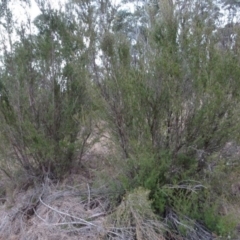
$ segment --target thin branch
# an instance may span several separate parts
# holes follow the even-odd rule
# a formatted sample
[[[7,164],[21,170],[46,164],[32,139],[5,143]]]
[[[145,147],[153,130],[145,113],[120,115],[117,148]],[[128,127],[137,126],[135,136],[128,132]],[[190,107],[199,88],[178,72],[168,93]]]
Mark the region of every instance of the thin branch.
[[[72,218],[76,219],[82,222],[78,222],[78,224],[82,224],[89,225],[96,227],[98,226],[94,224],[83,219],[69,214],[58,210],[48,205],[42,201],[41,197],[40,196],[39,200],[43,205],[52,210],[60,214],[71,217]]]
[[[87,208],[89,211],[90,207],[90,202],[91,198],[90,194],[91,194],[89,186],[89,184],[87,184],[88,192],[88,207]]]

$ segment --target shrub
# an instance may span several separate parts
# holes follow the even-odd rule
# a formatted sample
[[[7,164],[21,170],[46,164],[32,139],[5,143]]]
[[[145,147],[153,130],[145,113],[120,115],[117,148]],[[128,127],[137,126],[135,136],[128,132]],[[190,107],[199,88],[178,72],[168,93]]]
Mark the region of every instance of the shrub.
[[[111,240],[115,235],[125,239],[133,239],[135,238],[140,240],[147,239],[164,239],[164,233],[166,229],[164,225],[158,220],[156,216],[152,211],[151,207],[151,203],[148,198],[149,191],[142,188],[138,188],[126,194],[122,200],[121,204],[119,205],[114,213],[108,219],[111,224],[113,224],[111,232],[108,233]]]
[[[20,40],[15,42],[11,49],[11,52],[6,51],[4,57],[4,67],[1,68],[0,92],[1,96],[0,101],[0,115],[1,123],[0,130],[5,142],[10,145],[15,159],[27,173],[33,176],[39,176],[48,175],[49,177],[58,178],[63,177],[66,172],[73,167],[75,163],[81,164],[81,159],[86,147],[87,141],[91,133],[91,102],[87,88],[87,83],[89,79],[89,75],[85,67],[86,61],[83,54],[80,59],[77,55],[77,51],[84,48],[81,39],[76,40],[77,29],[73,22],[69,22],[66,18],[63,13],[49,9],[45,9],[41,15],[37,17],[34,23],[39,32],[36,34],[25,34],[25,29],[29,26],[23,26],[23,28],[19,33]],[[73,41],[75,41],[75,49],[69,48]]]

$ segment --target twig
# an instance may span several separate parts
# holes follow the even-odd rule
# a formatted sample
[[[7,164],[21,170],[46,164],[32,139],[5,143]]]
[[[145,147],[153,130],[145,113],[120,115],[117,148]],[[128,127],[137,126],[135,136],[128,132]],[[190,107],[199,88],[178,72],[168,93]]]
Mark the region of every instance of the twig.
[[[34,209],[34,212],[38,218],[44,222],[46,224],[52,226],[59,226],[68,225],[79,224],[90,227],[89,226],[97,227],[98,226],[94,224],[85,220],[71,215],[67,213],[65,213],[56,209],[55,209],[52,207],[43,202],[41,198],[39,198],[40,202],[45,206],[52,210],[57,212],[57,213],[65,215],[79,220],[81,221],[77,222],[79,221],[75,221],[60,223],[48,223],[47,221],[37,214],[37,213]],[[110,230],[110,231],[107,232],[115,235],[121,238],[121,235],[117,233]],[[103,213],[100,214],[91,216],[90,218],[94,218],[105,214]],[[121,228],[126,230],[129,229],[134,229],[132,228]],[[111,229],[121,229],[119,228],[108,228]]]
[[[90,193],[91,195],[90,191],[89,184],[87,184],[88,192],[88,205],[87,209],[90,210],[90,202],[91,198]]]
[[[78,224],[82,224],[89,225],[96,227],[98,226],[94,224],[83,219],[69,214],[58,210],[48,205],[42,201],[41,196],[39,199],[42,204],[48,208],[60,214],[71,217],[72,218],[76,219],[80,221],[81,221],[83,222],[78,222]]]
[[[89,217],[89,219],[93,219],[97,218],[101,216],[106,216],[107,212],[106,213],[102,212],[104,213],[98,213],[93,215]]]
[[[200,184],[199,184],[192,186],[187,184],[184,184],[180,185],[166,185],[162,188],[177,189],[186,189],[191,191],[195,193],[196,193],[197,190],[201,188],[206,188],[204,185]]]
[[[56,223],[47,223],[48,225],[55,226],[70,225],[74,224],[78,224],[86,226],[90,226],[88,225],[87,225],[81,222],[76,221],[72,221],[70,222]]]
[[[45,223],[48,224],[49,224],[47,221],[40,216],[39,216],[35,210],[36,209],[33,209],[36,216]]]

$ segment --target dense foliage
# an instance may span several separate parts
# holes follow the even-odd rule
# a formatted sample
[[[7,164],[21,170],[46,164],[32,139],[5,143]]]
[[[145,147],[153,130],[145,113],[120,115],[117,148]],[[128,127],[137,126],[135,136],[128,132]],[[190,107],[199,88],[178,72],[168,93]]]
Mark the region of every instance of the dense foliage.
[[[126,192],[141,187],[149,190],[154,211],[171,222],[169,212],[175,211],[205,224],[209,229],[223,235],[229,234],[234,225],[224,229],[226,221],[217,212],[218,203],[216,199],[221,196],[222,192],[212,191],[213,187],[208,181],[216,180],[216,173],[213,168],[220,165],[220,161],[212,156],[222,149],[227,142],[232,141],[238,142],[239,120],[240,80],[239,26],[231,14],[237,14],[238,3],[225,2],[225,14],[230,17],[223,23],[219,2],[210,0],[196,1],[131,1],[135,7],[133,11],[129,11],[121,5],[114,5],[109,1],[73,0],[67,2],[64,9],[54,10],[43,1],[38,1],[41,13],[33,22],[16,27],[7,1],[1,2],[0,25],[8,39],[2,38],[0,81],[0,118],[2,169],[10,176],[6,162],[10,161],[19,164],[33,179],[46,176],[53,178],[60,178],[74,167],[79,167],[93,129],[93,124],[103,120],[114,139],[116,148],[121,150],[117,159],[123,170],[118,179]]]

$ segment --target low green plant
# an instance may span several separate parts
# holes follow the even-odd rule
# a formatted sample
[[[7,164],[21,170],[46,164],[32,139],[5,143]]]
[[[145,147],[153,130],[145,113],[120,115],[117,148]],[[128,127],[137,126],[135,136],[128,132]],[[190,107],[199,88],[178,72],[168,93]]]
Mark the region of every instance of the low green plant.
[[[230,237],[230,239],[236,237],[237,231],[236,233],[237,223],[238,223],[236,219],[234,219],[231,215],[227,215],[225,216],[221,216],[218,221],[216,227],[216,229],[220,236],[226,237]]]

